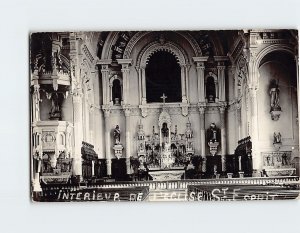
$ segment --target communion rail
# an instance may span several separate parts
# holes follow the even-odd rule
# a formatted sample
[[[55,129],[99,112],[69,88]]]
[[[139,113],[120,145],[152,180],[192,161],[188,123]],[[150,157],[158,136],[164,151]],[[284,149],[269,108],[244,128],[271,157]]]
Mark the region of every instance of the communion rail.
[[[79,190],[83,188],[89,188],[93,189],[102,188],[116,188],[137,187],[148,186],[150,190],[166,190],[187,189],[191,185],[195,186],[200,185],[272,185],[295,184],[299,184],[299,176],[288,176],[286,177],[263,177],[241,178],[235,178],[227,179],[229,178],[212,179],[190,180],[181,180],[159,181],[131,181],[105,182],[102,184],[80,185],[51,185],[43,187],[43,191],[58,190],[69,190],[74,191]]]

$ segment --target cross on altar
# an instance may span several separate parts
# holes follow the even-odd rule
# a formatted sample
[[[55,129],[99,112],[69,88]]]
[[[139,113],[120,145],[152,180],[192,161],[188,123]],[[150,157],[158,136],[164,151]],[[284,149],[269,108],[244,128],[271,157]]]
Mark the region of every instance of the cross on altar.
[[[167,96],[165,96],[164,92],[163,95],[159,98],[163,99],[163,104],[165,104],[165,100],[167,99]]]

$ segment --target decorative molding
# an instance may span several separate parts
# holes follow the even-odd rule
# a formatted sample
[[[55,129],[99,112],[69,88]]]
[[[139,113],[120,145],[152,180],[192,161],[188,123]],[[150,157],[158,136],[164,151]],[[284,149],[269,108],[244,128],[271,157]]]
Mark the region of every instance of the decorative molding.
[[[128,43],[124,51],[123,58],[130,58],[131,56],[132,51],[137,42],[141,40],[142,38],[148,34],[152,33],[154,32],[139,32],[132,36],[132,37]],[[194,51],[196,57],[197,56],[202,56],[202,52],[200,47],[196,41],[189,33],[185,33],[174,31],[174,33],[176,33],[180,35],[186,39],[189,43]]]
[[[167,42],[163,44],[162,44],[158,41],[154,41],[142,49],[137,59],[137,66],[140,67],[146,67],[147,64],[150,58],[155,52],[160,51],[167,51],[174,55],[178,61],[179,65],[186,65],[188,62],[188,58],[183,49],[179,47],[175,44],[172,42]]]
[[[89,49],[86,44],[83,44],[82,46],[82,50],[84,53],[86,57],[86,59],[87,57],[91,65],[92,64],[93,64],[95,59],[94,58],[92,54],[89,50]]]

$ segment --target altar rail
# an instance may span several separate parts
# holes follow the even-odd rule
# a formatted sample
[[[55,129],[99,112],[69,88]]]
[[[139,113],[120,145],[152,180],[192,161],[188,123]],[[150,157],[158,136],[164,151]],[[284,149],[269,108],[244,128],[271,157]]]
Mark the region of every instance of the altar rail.
[[[251,185],[271,185],[294,184],[292,183],[299,184],[299,176],[289,176],[285,177],[263,177],[241,178],[234,178],[230,179],[226,178],[216,179],[187,180],[162,181],[135,181],[113,182],[104,182],[103,184],[79,185],[59,185],[47,186],[43,187],[43,191],[64,189],[67,190],[73,190],[75,191],[84,188],[116,188],[137,187],[148,186],[150,190],[159,190],[163,189],[168,190],[187,189],[189,185]]]

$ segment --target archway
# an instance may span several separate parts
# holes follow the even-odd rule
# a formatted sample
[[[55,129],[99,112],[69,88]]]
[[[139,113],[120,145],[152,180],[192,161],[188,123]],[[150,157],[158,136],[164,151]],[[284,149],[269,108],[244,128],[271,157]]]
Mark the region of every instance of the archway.
[[[148,103],[158,102],[162,102],[161,97],[163,93],[167,96],[166,102],[181,102],[181,95],[182,97],[181,88],[181,69],[174,55],[166,51],[156,51],[150,58],[145,70],[146,74],[146,94]]]
[[[260,120],[258,123],[258,140],[264,142],[264,145],[259,148],[262,151],[275,151],[282,154],[284,150],[291,153],[291,157],[288,157],[286,161],[289,165],[293,165],[293,160],[300,157],[298,148],[299,144],[299,134],[298,115],[297,86],[297,76],[296,63],[293,55],[286,51],[277,50],[267,54],[260,60],[259,67],[259,88],[257,93],[258,103],[258,116]],[[279,134],[280,136],[280,140],[276,139]],[[280,147],[277,147],[278,143],[280,143]],[[263,166],[268,166],[265,162]]]

